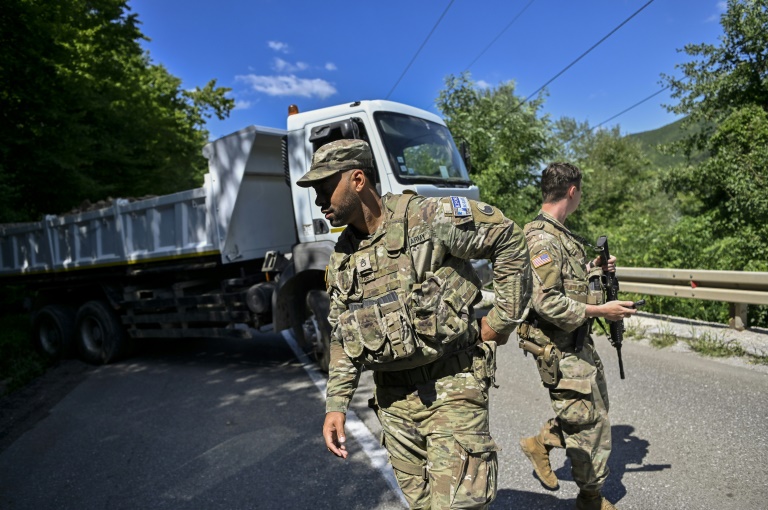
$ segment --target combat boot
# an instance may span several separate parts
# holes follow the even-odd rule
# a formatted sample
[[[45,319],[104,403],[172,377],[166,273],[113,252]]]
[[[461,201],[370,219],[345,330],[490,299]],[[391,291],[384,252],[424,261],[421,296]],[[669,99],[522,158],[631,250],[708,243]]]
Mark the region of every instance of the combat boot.
[[[520,445],[523,452],[533,465],[534,471],[537,477],[543,486],[550,490],[555,490],[559,487],[558,480],[551,468],[549,454],[552,447],[545,446],[540,440],[538,436],[533,436],[520,440]]]
[[[595,491],[581,490],[576,499],[576,510],[618,510],[615,506],[602,496],[599,490]]]

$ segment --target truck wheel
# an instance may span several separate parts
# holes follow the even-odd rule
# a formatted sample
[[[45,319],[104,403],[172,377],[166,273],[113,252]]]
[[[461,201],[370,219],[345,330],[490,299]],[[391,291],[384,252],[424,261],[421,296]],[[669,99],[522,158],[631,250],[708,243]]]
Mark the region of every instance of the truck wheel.
[[[48,305],[39,310],[34,316],[32,324],[32,344],[35,350],[44,356],[52,360],[63,359],[71,354],[72,346],[75,333],[75,312],[72,308],[61,305]]]
[[[76,336],[78,349],[83,360],[93,364],[105,364],[115,361],[124,354],[127,344],[126,333],[116,313],[103,301],[89,301],[82,305],[77,313],[76,322]]]
[[[310,290],[306,297],[306,304],[310,314],[305,322],[304,333],[305,339],[312,342],[314,355],[319,364],[322,371],[328,372],[330,360],[330,343],[331,327],[328,321],[330,306],[330,297],[327,292],[320,290]]]

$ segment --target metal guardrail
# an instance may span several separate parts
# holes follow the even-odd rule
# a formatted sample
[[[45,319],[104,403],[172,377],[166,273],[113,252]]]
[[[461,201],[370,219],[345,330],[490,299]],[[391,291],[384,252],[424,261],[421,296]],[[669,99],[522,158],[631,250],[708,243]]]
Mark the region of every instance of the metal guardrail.
[[[618,267],[617,272],[622,292],[725,302],[730,303],[730,326],[736,329],[744,329],[747,319],[748,305],[768,305],[768,272],[723,271]]]

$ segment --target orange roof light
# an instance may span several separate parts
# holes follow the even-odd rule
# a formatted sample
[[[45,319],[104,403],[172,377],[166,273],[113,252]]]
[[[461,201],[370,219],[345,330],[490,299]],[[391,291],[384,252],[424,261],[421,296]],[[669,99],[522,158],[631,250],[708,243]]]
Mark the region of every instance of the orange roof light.
[[[288,114],[289,116],[294,115],[299,113],[298,105],[292,104],[288,106]]]

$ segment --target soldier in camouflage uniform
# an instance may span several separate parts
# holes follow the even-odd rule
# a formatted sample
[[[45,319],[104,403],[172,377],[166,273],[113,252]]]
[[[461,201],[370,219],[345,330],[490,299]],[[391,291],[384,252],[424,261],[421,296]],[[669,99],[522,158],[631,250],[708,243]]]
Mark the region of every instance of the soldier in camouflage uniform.
[[[588,331],[592,317],[620,320],[636,312],[631,302],[615,301],[603,304],[602,288],[590,289],[589,280],[599,280],[602,270],[615,270],[615,256],[600,268],[600,257],[588,257],[584,240],[569,231],[564,225],[566,218],[578,208],[581,198],[581,171],[569,163],[553,163],[543,171],[541,181],[543,203],[539,216],[524,227],[533,266],[534,288],[530,318],[518,331],[521,338],[543,347],[554,345],[560,357],[557,384],[543,374],[556,417],[546,422],[537,435],[520,440],[521,448],[532,463],[537,476],[546,489],[558,489],[558,481],[550,466],[549,453],[552,448],[564,448],[571,461],[573,478],[580,489],[576,509],[615,509],[613,505],[601,496],[600,490],[608,474],[607,463],[611,448],[611,433],[608,415],[609,403],[603,367]],[[579,350],[575,343],[578,332],[583,334],[583,347]]]
[[[489,432],[488,391],[494,380],[496,344],[503,344],[526,315],[531,291],[530,259],[521,229],[492,206],[461,197],[427,198],[411,194],[379,196],[374,185],[372,156],[368,144],[360,140],[339,140],[322,146],[315,152],[310,170],[296,184],[316,189],[318,206],[334,227],[349,225],[340,236],[325,276],[330,297],[331,355],[323,435],[329,452],[346,459],[344,419],[363,367],[373,370],[376,389],[370,404],[376,411],[383,430],[382,438],[400,486],[412,509],[487,508],[496,496],[497,446]],[[473,307],[480,299],[480,282],[470,263],[470,258],[490,258],[494,264],[495,306],[478,324]]]

